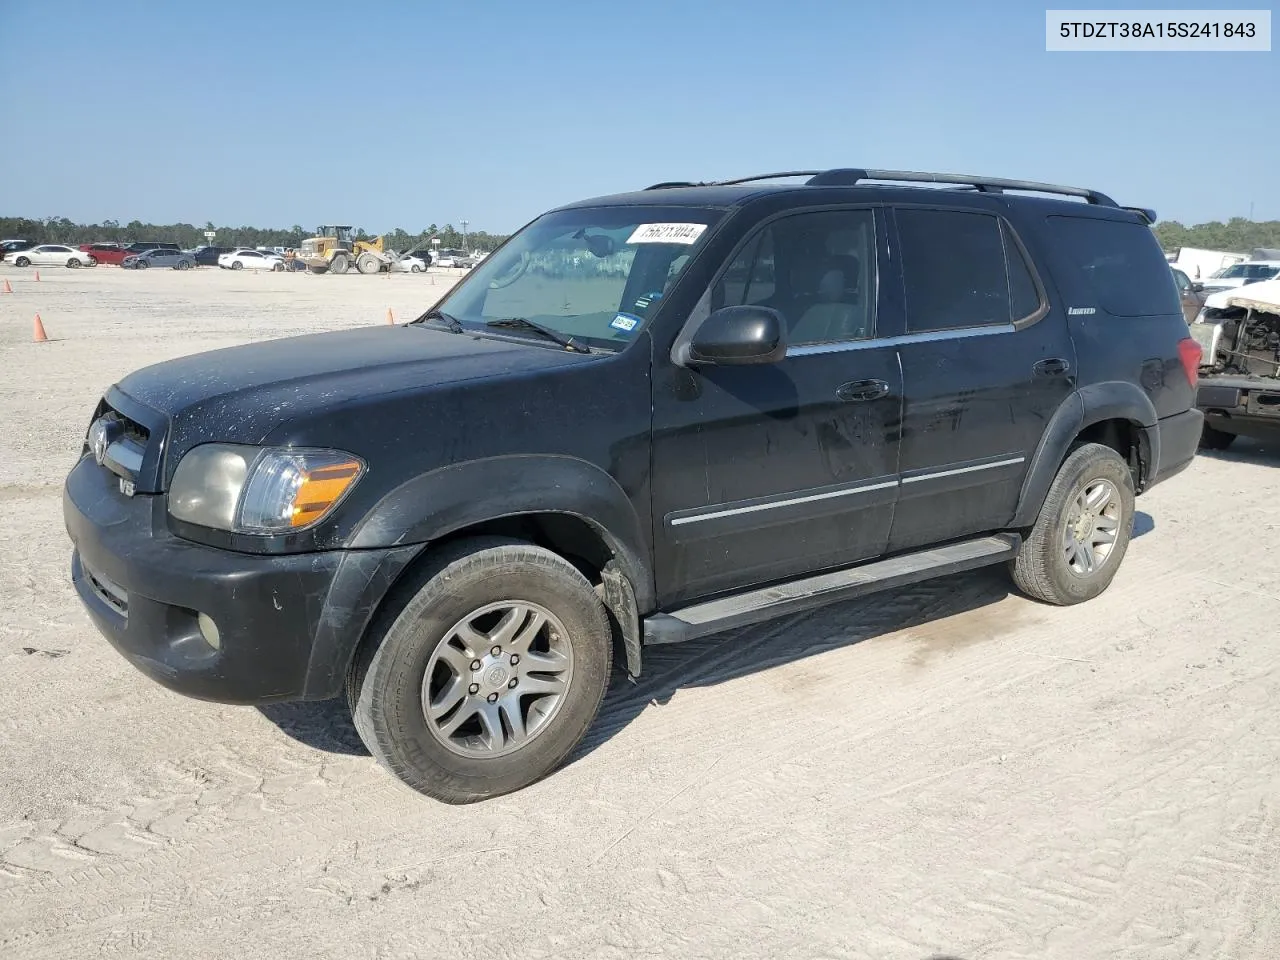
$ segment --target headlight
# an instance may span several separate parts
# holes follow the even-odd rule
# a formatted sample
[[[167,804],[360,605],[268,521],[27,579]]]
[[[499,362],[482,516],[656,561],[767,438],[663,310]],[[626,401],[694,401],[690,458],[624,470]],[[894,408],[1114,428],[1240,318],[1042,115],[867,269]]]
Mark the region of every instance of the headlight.
[[[273,448],[225,444],[204,444],[191,449],[180,461],[168,493],[168,511],[174,518],[197,525],[239,533],[268,535],[297,531],[313,525],[331,512],[363,474],[364,464],[356,457],[337,450]]]

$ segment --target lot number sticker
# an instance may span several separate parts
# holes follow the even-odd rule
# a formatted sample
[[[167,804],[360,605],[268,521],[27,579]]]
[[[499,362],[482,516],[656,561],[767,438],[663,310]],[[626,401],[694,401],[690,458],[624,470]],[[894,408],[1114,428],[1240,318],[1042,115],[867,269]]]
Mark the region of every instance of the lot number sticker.
[[[633,332],[636,328],[640,321],[638,317],[623,313],[618,313],[610,324],[611,327],[628,333]]]
[[[627,244],[644,243],[668,243],[693,244],[706,229],[706,224],[690,223],[652,223],[640,225],[628,239]]]

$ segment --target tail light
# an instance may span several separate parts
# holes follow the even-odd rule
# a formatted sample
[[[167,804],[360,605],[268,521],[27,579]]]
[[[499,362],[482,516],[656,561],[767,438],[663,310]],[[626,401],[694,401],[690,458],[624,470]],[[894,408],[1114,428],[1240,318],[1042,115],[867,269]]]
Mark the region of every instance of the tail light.
[[[1194,389],[1198,386],[1198,370],[1203,354],[1203,348],[1196,339],[1188,337],[1178,341],[1178,353],[1190,386]]]

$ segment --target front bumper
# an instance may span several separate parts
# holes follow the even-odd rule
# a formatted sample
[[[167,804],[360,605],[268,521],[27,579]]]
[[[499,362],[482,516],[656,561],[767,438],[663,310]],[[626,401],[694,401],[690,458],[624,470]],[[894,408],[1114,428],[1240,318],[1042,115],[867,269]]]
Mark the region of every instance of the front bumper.
[[[243,554],[192,543],[167,532],[163,496],[124,496],[114,476],[86,456],[69,474],[63,490],[64,523],[73,544],[72,579],[81,600],[97,628],[130,663],[164,687],[197,699],[246,704],[331,697],[340,691],[346,665],[385,589],[408,559],[395,551],[338,551],[278,556]],[[203,612],[217,624],[218,643],[215,648],[203,637],[197,616]]]

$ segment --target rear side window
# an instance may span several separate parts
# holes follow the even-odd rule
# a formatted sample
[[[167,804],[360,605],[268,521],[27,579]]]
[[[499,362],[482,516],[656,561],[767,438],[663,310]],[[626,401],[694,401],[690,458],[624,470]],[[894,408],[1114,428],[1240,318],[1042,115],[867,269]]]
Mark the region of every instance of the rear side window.
[[[1054,242],[1078,271],[1085,290],[1092,294],[1099,306],[1110,315],[1131,317],[1181,313],[1176,283],[1172,282],[1169,265],[1149,227],[1136,223],[1085,217],[1052,216],[1047,219]]]
[[[981,212],[903,208],[896,211],[905,293],[908,332],[912,333],[981,326],[1006,324],[1033,315],[1040,306],[1040,295],[1029,268],[1008,227],[996,216]]]

